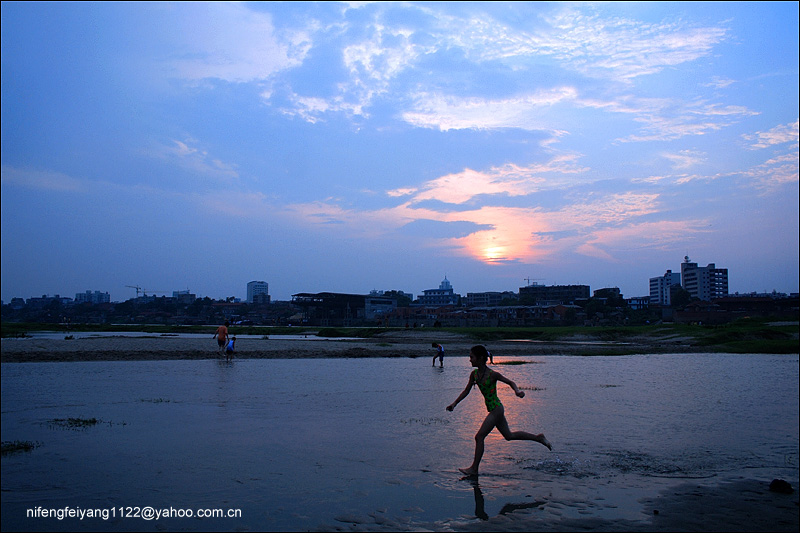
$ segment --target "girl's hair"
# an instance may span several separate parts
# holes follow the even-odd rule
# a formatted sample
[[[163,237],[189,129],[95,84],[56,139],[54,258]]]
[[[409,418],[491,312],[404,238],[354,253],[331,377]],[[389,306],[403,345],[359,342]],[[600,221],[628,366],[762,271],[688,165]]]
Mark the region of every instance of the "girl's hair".
[[[480,359],[485,363],[489,357],[488,351],[485,346],[481,345],[477,345],[472,347],[470,351],[472,352]]]

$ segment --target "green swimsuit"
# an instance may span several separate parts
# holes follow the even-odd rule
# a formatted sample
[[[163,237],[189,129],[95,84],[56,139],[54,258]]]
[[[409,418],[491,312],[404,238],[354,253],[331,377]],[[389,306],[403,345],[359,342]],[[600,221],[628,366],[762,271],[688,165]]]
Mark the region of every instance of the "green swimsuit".
[[[484,379],[483,383],[478,383],[478,369],[473,370],[473,380],[478,386],[484,397],[488,413],[492,411],[497,407],[502,405],[497,394],[497,389],[496,380]],[[487,372],[487,377],[491,375]]]

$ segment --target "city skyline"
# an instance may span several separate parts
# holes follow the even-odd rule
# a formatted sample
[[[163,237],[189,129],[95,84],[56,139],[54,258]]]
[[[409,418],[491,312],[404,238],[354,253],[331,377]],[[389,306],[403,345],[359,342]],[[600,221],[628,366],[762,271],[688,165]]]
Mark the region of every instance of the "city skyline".
[[[798,6],[797,2],[663,3],[454,2],[442,3],[48,3],[2,2],[2,301],[45,294],[108,291],[113,302],[128,300],[134,285],[155,292],[186,290],[216,299],[243,295],[248,280],[267,280],[272,300],[288,300],[299,291],[355,293],[396,289],[418,294],[448,277],[460,293],[517,290],[528,280],[546,285],[586,284],[594,288],[617,287],[629,297],[649,295],[649,279],[678,269],[685,255],[702,266],[711,263],[730,271],[729,292],[798,292],[800,273],[798,162]]]
[[[139,286],[127,286],[127,288],[135,291],[135,297],[173,297],[177,294],[189,294],[198,298],[208,298],[221,301],[232,298],[250,303],[250,296],[249,292],[252,284],[258,284],[269,285],[265,281],[252,280],[245,285],[246,296],[233,294],[217,298],[208,295],[194,294],[189,290],[181,289],[170,291],[160,291],[156,293]],[[654,293],[668,291],[669,285],[674,284],[686,288],[680,272],[673,272],[668,268],[664,276],[650,277],[649,282],[649,291],[645,294],[629,295],[620,290],[620,295],[627,299],[652,298]],[[518,297],[523,288],[535,286],[549,287],[558,286],[538,283],[529,278],[525,280],[528,284],[518,286],[516,290],[478,290],[462,293],[456,290],[446,275],[437,288],[442,289],[444,284],[457,296],[463,298],[471,294],[502,293],[515,293]],[[405,291],[401,288],[375,288],[367,290],[357,291],[351,294],[368,295],[372,293],[401,292],[415,300],[422,297],[424,293],[437,290],[432,287],[417,292]],[[94,294],[94,298],[101,297],[103,302],[120,303],[134,298],[134,297],[112,300],[108,291],[88,289],[74,294],[76,302],[82,297],[89,300]],[[783,291],[753,291],[729,292],[730,296],[766,295],[773,294],[791,296],[797,292],[792,293]],[[57,293],[53,294],[32,295],[27,297],[15,295],[14,299],[28,300],[30,298],[51,298],[74,299],[66,294]],[[592,287],[587,284],[578,282],[568,286],[583,286],[588,287],[591,293],[608,289],[619,289],[619,285],[613,285],[601,287]],[[298,294],[311,294],[307,291],[298,290],[291,292],[291,296]],[[272,298],[267,289],[262,293],[270,296],[271,301],[289,301],[292,299],[278,300]],[[322,289],[318,293],[338,293]],[[661,281],[670,277],[665,286]],[[659,283],[654,290],[654,281]],[[11,302],[3,300],[4,305]],[[706,268],[699,264],[701,270]]]

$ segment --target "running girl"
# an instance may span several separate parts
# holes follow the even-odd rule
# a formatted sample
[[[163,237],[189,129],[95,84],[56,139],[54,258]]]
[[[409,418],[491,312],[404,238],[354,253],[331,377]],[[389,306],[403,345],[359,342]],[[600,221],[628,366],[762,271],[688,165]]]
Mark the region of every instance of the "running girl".
[[[497,381],[505,383],[511,387],[519,398],[523,398],[525,393],[518,388],[516,384],[499,373],[488,368],[487,361],[489,357],[488,352],[484,346],[478,345],[472,347],[470,351],[470,362],[475,369],[471,373],[466,387],[456,400],[445,409],[452,412],[457,404],[463,400],[470,392],[474,385],[478,385],[484,397],[488,414],[475,436],[476,443],[475,448],[474,460],[471,466],[467,468],[458,468],[461,472],[469,476],[478,476],[479,467],[484,451],[484,440],[492,430],[496,427],[506,440],[530,440],[539,442],[552,451],[552,446],[543,434],[535,435],[531,433],[521,431],[511,432],[504,414],[504,408],[497,395]]]

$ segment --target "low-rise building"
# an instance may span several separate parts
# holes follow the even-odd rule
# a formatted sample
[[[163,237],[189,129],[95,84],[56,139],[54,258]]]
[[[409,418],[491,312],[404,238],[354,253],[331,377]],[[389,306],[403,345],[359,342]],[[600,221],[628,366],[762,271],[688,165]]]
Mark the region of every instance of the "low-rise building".
[[[518,297],[516,293],[509,291],[505,291],[503,292],[487,292],[467,293],[463,300],[464,305],[468,307],[490,307],[499,306],[505,300],[516,300]]]
[[[454,306],[459,304],[460,296],[454,292],[452,285],[446,276],[437,289],[428,289],[423,291],[423,294],[413,305],[429,307],[435,307]]]
[[[590,295],[590,287],[587,285],[556,285],[550,286],[535,284],[524,287],[520,287],[519,294],[521,303],[543,305],[569,305],[573,304],[577,301],[589,299]]]

